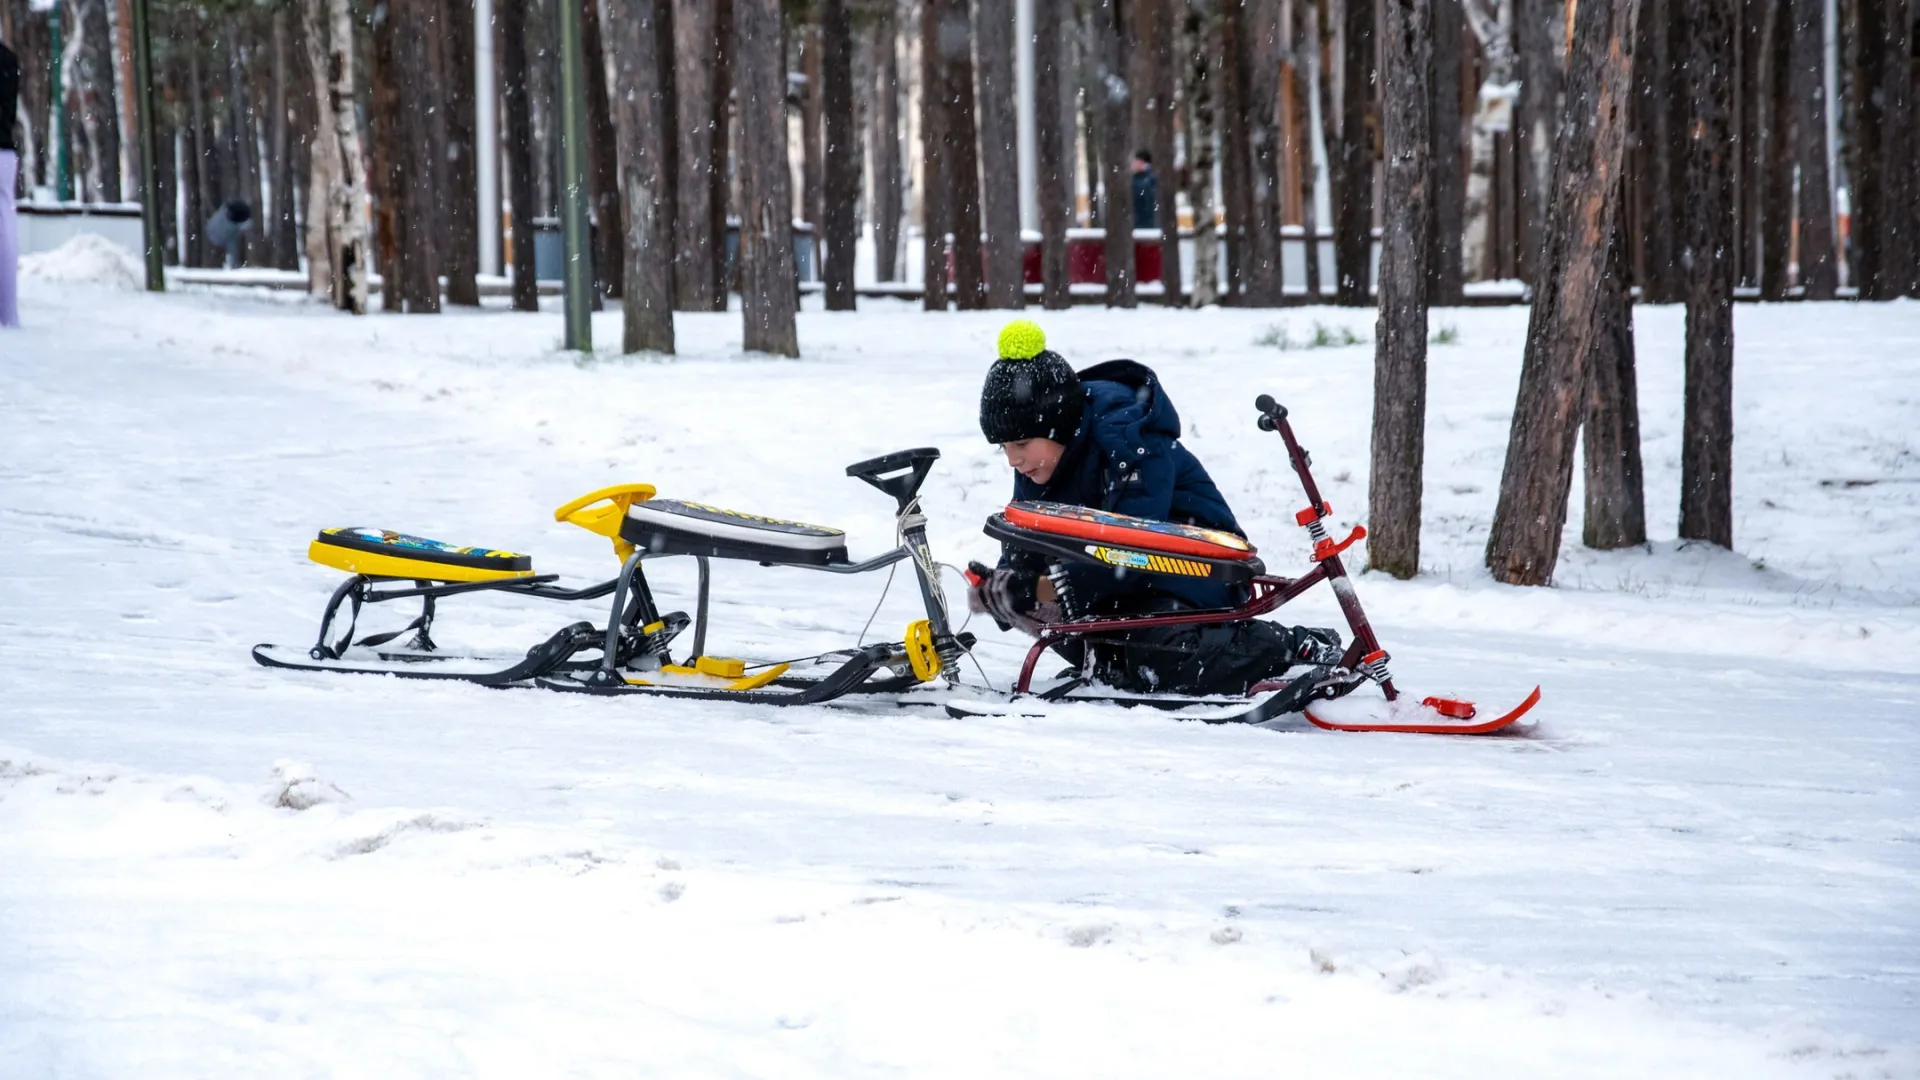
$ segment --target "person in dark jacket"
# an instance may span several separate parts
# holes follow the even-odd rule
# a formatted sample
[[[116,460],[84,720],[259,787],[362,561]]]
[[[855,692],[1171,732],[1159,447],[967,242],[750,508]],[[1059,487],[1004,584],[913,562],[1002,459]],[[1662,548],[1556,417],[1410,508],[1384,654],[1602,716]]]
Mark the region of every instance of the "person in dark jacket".
[[[1157,177],[1153,171],[1151,152],[1142,148],[1135,153],[1130,164],[1131,172],[1131,191],[1133,210],[1133,228],[1137,230],[1152,230],[1158,228],[1157,211],[1158,200],[1157,189]]]
[[[1199,460],[1182,444],[1179,414],[1152,370],[1133,360],[1111,360],[1077,372],[1045,346],[1044,333],[1031,321],[1017,320],[1000,333],[1000,358],[989,371],[982,391],[980,421],[986,439],[1001,446],[1015,472],[1013,500],[1055,502],[1245,535],[1227,502]],[[1090,661],[1079,641],[1058,648],[1083,674],[1120,689],[1190,694],[1245,693],[1253,684],[1284,679],[1306,704],[1316,687],[1347,674],[1337,666],[1342,654],[1337,631],[1241,620],[1202,626],[1141,629],[1105,638]],[[1229,608],[1247,600],[1245,587],[1153,574],[1123,574],[1089,563],[1062,567],[1078,616]],[[973,567],[980,582],[969,597],[972,609],[992,615],[1002,628],[1037,633],[1041,626],[1068,616],[1058,603],[1044,555],[1007,545],[997,568]]]
[[[17,291],[18,234],[14,198],[18,168],[18,157],[14,139],[20,76],[19,60],[4,42],[0,42],[0,327],[18,326]]]

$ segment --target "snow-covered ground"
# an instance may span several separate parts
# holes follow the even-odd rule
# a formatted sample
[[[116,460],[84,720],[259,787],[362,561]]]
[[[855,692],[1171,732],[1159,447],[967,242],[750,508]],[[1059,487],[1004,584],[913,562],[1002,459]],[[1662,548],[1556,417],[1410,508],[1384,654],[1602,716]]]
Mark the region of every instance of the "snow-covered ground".
[[[204,291],[161,297],[29,280],[24,331],[0,335],[0,1066],[3,1077],[346,1076],[1920,1076],[1920,304],[1739,307],[1735,554],[1677,547],[1681,312],[1643,307],[1637,317],[1652,548],[1604,555],[1579,548],[1579,490],[1555,589],[1499,588],[1480,570],[1526,323],[1522,308],[1437,312],[1454,343],[1433,348],[1422,578],[1357,582],[1406,685],[1506,702],[1544,686],[1531,737],[1477,740],[1211,727],[1092,707],[1035,720],[620,700],[267,671],[247,658],[255,641],[305,642],[335,574],[305,561],[304,544],[320,525],[369,524],[523,551],[574,584],[612,574],[606,541],[552,521],[553,506],[609,482],[651,481],[666,494],[847,528],[856,557],[891,544],[889,502],[841,472],[846,462],[913,445],[945,451],[924,493],[937,555],[952,563],[992,555],[979,522],[1005,498],[1007,473],[975,427],[977,391],[1000,319],[869,303],[859,315],[802,314],[800,361],[742,356],[737,316],[679,316],[679,359],[618,357],[618,312],[597,316],[594,359],[560,353],[557,314],[346,319],[290,296]],[[1042,317],[1054,347],[1078,363],[1130,354],[1160,371],[1202,456],[1273,567],[1303,566],[1296,483],[1249,405],[1263,391],[1287,403],[1344,526],[1365,516],[1371,348],[1279,349],[1256,340],[1312,341],[1317,323],[1371,337],[1369,312],[1078,311]],[[715,648],[749,656],[797,655],[850,642],[886,580],[719,564]],[[449,644],[530,643],[583,613],[476,599],[444,604],[436,635]],[[988,679],[1005,686],[1022,649],[988,627],[978,654]],[[918,605],[903,577],[873,631],[895,636]],[[690,606],[691,569],[662,564],[662,601]],[[1330,600],[1311,596],[1283,615],[1337,626]]]

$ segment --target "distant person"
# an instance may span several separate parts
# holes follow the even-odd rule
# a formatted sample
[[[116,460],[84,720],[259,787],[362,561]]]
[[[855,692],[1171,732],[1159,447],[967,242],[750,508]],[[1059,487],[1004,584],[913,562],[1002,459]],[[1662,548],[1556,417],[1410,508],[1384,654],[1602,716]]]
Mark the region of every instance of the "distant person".
[[[1142,149],[1135,153],[1131,162],[1131,190],[1133,209],[1133,228],[1151,230],[1158,228],[1157,213],[1157,179],[1152,167],[1152,156],[1148,150]]]
[[[252,214],[250,205],[243,200],[235,199],[227,202],[209,218],[206,224],[206,239],[214,248],[224,250],[223,268],[230,269],[237,267],[240,260],[240,247],[244,233],[250,230]]]
[[[14,194],[18,177],[18,158],[14,134],[20,79],[20,69],[17,57],[4,42],[0,42],[0,327],[18,326],[17,286],[18,238]]]

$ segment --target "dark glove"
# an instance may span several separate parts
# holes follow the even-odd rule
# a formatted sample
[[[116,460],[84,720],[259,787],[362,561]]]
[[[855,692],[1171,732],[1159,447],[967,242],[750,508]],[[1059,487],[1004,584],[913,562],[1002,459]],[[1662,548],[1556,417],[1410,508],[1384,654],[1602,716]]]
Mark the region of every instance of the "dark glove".
[[[1003,630],[1018,628],[1029,634],[1036,634],[1039,624],[1031,615],[1037,604],[1036,595],[1038,576],[1034,571],[1017,569],[994,569],[977,562],[969,563],[969,610],[990,615]]]

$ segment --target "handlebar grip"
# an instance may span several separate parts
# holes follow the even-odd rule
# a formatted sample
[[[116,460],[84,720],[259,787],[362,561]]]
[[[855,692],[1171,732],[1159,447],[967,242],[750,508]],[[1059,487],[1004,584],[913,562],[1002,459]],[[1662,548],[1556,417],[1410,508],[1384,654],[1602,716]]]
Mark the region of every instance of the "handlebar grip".
[[[1263,414],[1263,418],[1270,418],[1274,420],[1284,419],[1288,414],[1288,409],[1276,402],[1272,396],[1267,394],[1262,394],[1256,399],[1255,407]]]

